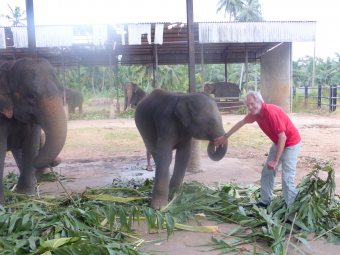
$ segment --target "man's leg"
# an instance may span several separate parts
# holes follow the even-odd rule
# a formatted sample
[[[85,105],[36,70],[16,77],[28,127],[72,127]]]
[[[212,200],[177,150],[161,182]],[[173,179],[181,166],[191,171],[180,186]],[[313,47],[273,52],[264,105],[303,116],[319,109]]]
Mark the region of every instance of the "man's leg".
[[[281,156],[282,166],[282,188],[283,194],[285,201],[288,206],[292,204],[296,196],[297,192],[295,186],[295,178],[297,161],[301,146],[301,142],[299,144],[285,148],[283,155]]]
[[[267,205],[271,202],[273,194],[274,185],[274,181],[278,167],[277,166],[275,170],[268,169],[267,164],[270,161],[274,159],[277,149],[277,147],[274,143],[269,150],[269,154],[262,170],[261,177],[261,201],[262,203]]]

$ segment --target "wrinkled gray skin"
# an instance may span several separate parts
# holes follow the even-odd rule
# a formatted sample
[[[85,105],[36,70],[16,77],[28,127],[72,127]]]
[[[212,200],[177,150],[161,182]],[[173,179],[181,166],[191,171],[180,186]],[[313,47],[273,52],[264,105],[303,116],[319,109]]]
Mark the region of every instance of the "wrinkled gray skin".
[[[35,193],[35,177],[36,169],[41,169],[51,164],[57,157],[64,145],[67,131],[66,120],[62,99],[62,88],[58,81],[51,65],[46,60],[38,59],[23,58],[16,61],[3,63],[0,67],[0,203],[4,203],[3,184],[3,174],[6,151],[11,151],[17,163],[20,173],[17,188],[17,192],[31,194]],[[46,140],[44,146],[39,150],[40,144],[41,129],[45,132]]]
[[[240,93],[239,87],[236,84],[227,82],[217,82],[215,83],[208,83],[204,85],[204,92],[208,93],[209,94],[214,94],[215,97],[239,97]]]
[[[167,205],[169,195],[180,190],[187,166],[190,155],[192,138],[212,141],[216,138],[225,134],[222,123],[220,114],[215,102],[211,97],[204,93],[195,93],[189,94],[171,93],[160,90],[155,90],[143,99],[137,106],[135,114],[135,119],[136,125],[143,139],[148,151],[150,151],[154,159],[156,164],[155,183],[153,189],[151,207],[158,209]],[[172,162],[172,150],[176,150],[174,171],[170,181],[169,167]]]
[[[82,113],[83,98],[83,94],[78,90],[73,89],[69,88],[66,87],[65,90],[66,103],[68,104],[68,110],[69,114],[71,113],[75,113],[75,110],[78,106],[79,113]]]
[[[131,108],[135,108],[138,104],[146,95],[145,91],[139,87],[138,86],[137,84],[131,83],[130,82],[125,84],[124,85],[124,93],[125,97],[124,106],[124,111],[131,107]]]

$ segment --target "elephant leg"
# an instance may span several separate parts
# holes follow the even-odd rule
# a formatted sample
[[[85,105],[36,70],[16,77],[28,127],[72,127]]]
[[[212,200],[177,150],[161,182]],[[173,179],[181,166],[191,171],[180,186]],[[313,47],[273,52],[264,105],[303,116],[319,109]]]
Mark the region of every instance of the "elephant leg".
[[[146,167],[147,171],[153,171],[151,163],[151,153],[147,150],[146,152],[147,156],[146,154],[147,158],[147,169]]]
[[[178,147],[176,151],[175,162],[173,175],[172,175],[169,187],[170,191],[170,196],[177,192],[181,189],[186,170],[187,167],[189,162],[191,147],[191,141],[189,141]]]
[[[124,104],[124,111],[126,111],[128,102],[127,103],[128,99],[125,91]]]
[[[82,104],[80,104],[79,107],[79,113],[82,113]]]
[[[162,141],[163,144],[161,146],[157,146],[157,152],[155,160],[156,165],[155,180],[152,195],[151,207],[156,209],[160,209],[167,205],[168,201],[169,193],[169,169],[172,159],[172,146],[166,145],[166,141]]]
[[[16,163],[18,168],[21,174],[23,168],[22,155],[22,150],[20,149],[13,149],[11,150]]]
[[[75,106],[73,104],[71,107],[71,113],[73,113],[74,115],[75,111]]]
[[[35,194],[36,177],[35,179],[36,170],[33,166],[33,162],[35,158],[38,154],[40,143],[41,128],[37,125],[32,125],[32,128],[26,130],[27,134],[22,151],[22,169],[19,168],[21,172],[19,178],[17,188],[17,192],[21,193],[30,194]]]
[[[4,169],[4,165],[7,149],[7,137],[5,136],[1,133],[0,136],[0,204],[3,204],[4,202],[4,194],[3,179]],[[2,130],[0,129],[0,131],[4,131]]]

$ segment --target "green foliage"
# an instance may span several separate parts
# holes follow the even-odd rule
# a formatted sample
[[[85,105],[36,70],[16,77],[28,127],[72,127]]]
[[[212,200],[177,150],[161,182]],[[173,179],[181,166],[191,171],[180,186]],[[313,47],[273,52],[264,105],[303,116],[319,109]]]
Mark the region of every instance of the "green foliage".
[[[136,206],[131,200],[128,204],[124,202],[115,202],[103,198],[105,194],[112,196],[116,195],[125,196],[132,194],[143,196],[150,193],[144,191],[134,190],[113,188],[115,189],[89,190],[80,196],[75,196],[73,200],[63,199],[38,199],[34,200],[27,197],[23,200],[16,196],[6,207],[0,207],[0,254],[9,254],[78,254],[141,254],[134,245],[126,241],[126,237],[130,236],[132,223],[139,220],[143,217],[146,221],[150,229],[162,229],[163,225],[172,222],[168,216],[164,217],[158,212],[145,206],[141,199],[136,200]],[[14,181],[13,174],[4,180],[6,184]],[[169,235],[172,230],[168,227]]]
[[[211,220],[238,224],[236,228],[229,232],[213,238],[210,244],[216,249],[223,249],[224,253],[233,252],[242,252],[242,244],[254,243],[254,254],[289,254],[288,249],[293,248],[304,254],[296,243],[302,243],[308,246],[306,234],[315,233],[315,239],[326,237],[333,242],[339,243],[340,237],[340,203],[339,196],[335,194],[335,181],[334,170],[330,163],[317,161],[313,170],[303,180],[299,185],[297,198],[291,206],[287,208],[284,202],[279,189],[275,189],[275,198],[267,209],[259,208],[254,204],[259,198],[259,187],[255,185],[243,186],[231,183],[215,187],[209,187],[197,182],[185,183],[181,192],[174,195],[168,206],[160,211],[149,207],[152,185],[152,181],[148,180],[143,184],[128,188],[124,186],[100,189],[88,189],[82,194],[75,195],[71,198],[50,199],[44,198],[35,199],[14,194],[9,197],[5,207],[0,207],[0,254],[7,254],[137,254],[142,254],[134,244],[142,243],[141,239],[133,234],[133,222],[144,220],[149,232],[166,230],[169,236],[173,233],[174,229],[184,227],[180,223],[192,219],[196,219],[196,215],[204,215]],[[15,175],[11,174],[5,178],[5,188],[7,194],[15,181]],[[260,248],[255,244],[260,241],[264,241],[270,246],[271,252],[265,251],[257,252]],[[323,172],[327,174],[325,179],[320,178]]]
[[[293,73],[294,87],[299,87],[307,85],[311,86],[313,84],[312,80],[313,76],[313,66],[315,66],[315,88],[319,85],[323,86],[326,85],[340,85],[340,59],[338,53],[335,58],[328,58],[324,60],[320,58],[315,58],[315,62],[313,57],[307,56],[298,60],[293,62]]]
[[[108,110],[102,109],[101,110],[94,112],[89,112],[77,113],[70,114],[69,119],[72,120],[82,119],[85,120],[94,120],[105,119],[109,119],[110,117],[110,113]]]
[[[161,88],[168,91],[187,92],[189,87],[188,74],[188,69],[187,65],[160,65],[155,72],[155,82],[154,80],[152,67],[146,66],[130,65],[132,66],[120,66],[116,78],[110,67],[87,67],[81,66],[77,68],[71,67],[66,67],[64,72],[60,68],[57,73],[60,80],[65,86],[80,90],[84,95],[86,99],[93,97],[98,97],[102,96],[111,98],[124,97],[123,85],[127,82],[133,82],[139,85],[142,89],[148,93],[154,89],[152,84],[155,83],[155,88]],[[225,66],[220,64],[208,64],[203,67],[200,65],[196,65],[196,75],[195,73],[197,91],[203,91],[202,84],[209,82],[217,82],[225,80]],[[242,74],[244,81],[245,73],[245,68],[242,67],[242,64],[227,64],[227,81],[238,84]],[[259,83],[259,65],[253,64],[249,64],[249,84],[253,90],[255,85]]]
[[[261,12],[261,6],[258,0],[219,0],[217,4],[217,12],[224,11],[224,15],[229,15],[229,21],[238,21],[242,22],[255,21],[261,21],[263,20]]]
[[[4,17],[9,23],[9,25],[14,26],[19,26],[26,25],[26,16],[25,18],[26,11],[21,9],[19,6],[11,7],[9,4],[7,5],[10,11],[10,15],[0,14],[0,17]]]
[[[117,114],[117,117],[120,118],[125,118],[130,119],[134,118],[135,113],[135,109],[131,108],[125,111],[123,111]]]

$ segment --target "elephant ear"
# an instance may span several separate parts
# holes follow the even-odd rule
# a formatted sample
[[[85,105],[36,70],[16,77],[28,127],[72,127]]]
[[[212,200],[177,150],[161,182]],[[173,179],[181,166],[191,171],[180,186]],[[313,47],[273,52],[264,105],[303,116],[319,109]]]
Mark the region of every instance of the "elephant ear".
[[[8,96],[4,96],[0,90],[0,113],[6,117],[8,118],[12,118],[13,116],[13,105],[12,101]]]
[[[7,90],[7,86],[6,88],[7,81],[4,76],[4,75],[0,73],[0,113],[3,115],[8,118],[12,118],[13,116],[13,103],[10,96],[9,92]]]
[[[189,103],[188,101],[183,99],[184,98],[179,98],[175,108],[175,114],[184,126],[187,127],[189,126],[192,120],[192,116],[190,108]]]

